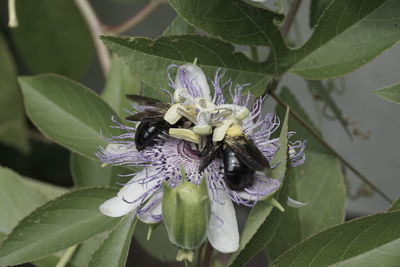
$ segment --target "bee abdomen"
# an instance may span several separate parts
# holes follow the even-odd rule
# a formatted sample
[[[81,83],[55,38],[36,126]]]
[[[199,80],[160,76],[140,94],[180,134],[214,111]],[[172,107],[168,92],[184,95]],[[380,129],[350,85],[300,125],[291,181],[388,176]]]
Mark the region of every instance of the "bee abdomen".
[[[255,175],[255,170],[250,168],[241,161],[237,157],[232,149],[226,148],[223,153],[224,173],[224,178],[225,182],[229,188],[236,191],[240,191],[249,186],[253,183]]]

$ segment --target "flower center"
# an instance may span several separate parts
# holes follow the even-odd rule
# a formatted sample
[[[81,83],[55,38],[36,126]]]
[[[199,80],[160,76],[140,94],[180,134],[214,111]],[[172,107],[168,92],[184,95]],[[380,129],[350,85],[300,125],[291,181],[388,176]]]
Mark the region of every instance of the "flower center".
[[[188,159],[189,160],[193,160],[197,161],[200,160],[200,154],[195,144],[191,142],[183,141],[178,143],[177,148],[178,151],[181,156]]]

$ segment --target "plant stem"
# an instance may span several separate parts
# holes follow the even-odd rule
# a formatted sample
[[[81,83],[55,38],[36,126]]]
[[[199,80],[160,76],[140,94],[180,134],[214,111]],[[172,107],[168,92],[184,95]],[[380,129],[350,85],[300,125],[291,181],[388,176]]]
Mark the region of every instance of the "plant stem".
[[[160,4],[164,2],[165,1],[157,0],[153,0],[148,4],[141,10],[132,17],[122,24],[118,26],[105,28],[107,29],[106,30],[116,34],[122,33],[132,28],[138,24],[142,21],[157,8]]]
[[[200,255],[202,256],[201,261],[199,267],[207,267],[211,266],[211,261],[213,252],[213,248],[209,242],[208,241],[205,245],[204,251],[204,255]]]
[[[66,251],[58,262],[55,267],[65,267],[73,255],[78,245],[76,245],[67,249]]]
[[[88,1],[89,0],[75,0],[76,5],[80,11],[88,26],[90,30],[95,47],[99,60],[102,72],[104,77],[107,75],[110,64],[111,59],[110,58],[110,54],[108,50],[99,38],[103,33],[101,24],[96,14]]]
[[[296,14],[302,2],[302,0],[294,0],[292,4],[291,4],[286,18],[281,28],[282,35],[285,37],[287,36],[290,30],[292,24],[294,20]]]
[[[8,0],[8,8],[9,20],[8,25],[10,28],[14,28],[18,26],[18,22],[16,10],[16,0]]]
[[[367,178],[363,175],[351,164],[338,153],[311,127],[294,111],[290,108],[290,113],[295,119],[325,147],[341,161],[343,165],[344,165],[360,178],[363,182],[369,186],[376,192],[385,200],[389,203],[392,203],[392,199],[389,197],[375,185]],[[288,105],[278,96],[274,92],[270,91],[269,94],[282,106],[286,108]]]

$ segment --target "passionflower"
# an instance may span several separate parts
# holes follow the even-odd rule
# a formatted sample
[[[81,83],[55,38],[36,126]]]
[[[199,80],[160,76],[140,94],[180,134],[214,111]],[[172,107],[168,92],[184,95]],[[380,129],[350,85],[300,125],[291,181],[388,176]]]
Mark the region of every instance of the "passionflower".
[[[272,113],[262,116],[262,108],[265,97],[256,98],[251,108],[248,108],[252,98],[249,92],[244,95],[244,88],[249,85],[237,85],[235,88],[230,80],[221,84],[224,74],[220,69],[210,83],[215,90],[212,96],[209,84],[204,73],[197,65],[189,64],[180,66],[173,65],[168,68],[169,84],[173,91],[170,95],[171,99],[171,108],[165,113],[165,120],[172,124],[184,117],[195,125],[190,129],[177,129],[160,134],[151,145],[140,151],[136,149],[134,139],[137,126],[134,122],[121,123],[113,117],[114,127],[124,130],[124,134],[107,139],[109,145],[96,154],[103,163],[113,165],[121,165],[133,168],[142,168],[142,170],[128,175],[132,178],[122,188],[115,197],[104,202],[100,207],[100,211],[107,216],[116,217],[122,216],[130,212],[135,212],[138,218],[145,223],[158,223],[163,220],[162,207],[165,184],[174,189],[185,182],[200,186],[204,178],[211,210],[207,228],[207,237],[211,245],[220,252],[229,253],[237,250],[239,246],[239,232],[233,203],[252,207],[258,200],[269,197],[277,191],[281,184],[280,179],[272,179],[262,172],[255,172],[253,183],[240,190],[232,190],[225,181],[223,160],[217,157],[200,173],[199,166],[203,157],[199,150],[198,138],[211,135],[214,142],[221,141],[230,125],[235,124],[239,125],[243,133],[250,138],[270,163],[279,148],[279,140],[270,136],[280,125],[278,117]],[[304,162],[304,142],[296,141],[289,144],[289,156],[292,166],[298,166]],[[137,111],[143,111],[145,107],[133,103],[133,108]],[[176,79],[172,79],[171,73],[173,69],[177,69]],[[224,96],[223,91],[228,91],[230,95]]]

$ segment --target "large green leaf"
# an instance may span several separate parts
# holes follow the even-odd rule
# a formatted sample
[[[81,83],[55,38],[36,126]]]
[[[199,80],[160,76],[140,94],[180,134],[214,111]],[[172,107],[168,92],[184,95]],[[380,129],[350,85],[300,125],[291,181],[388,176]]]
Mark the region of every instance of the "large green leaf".
[[[109,233],[108,231],[99,234],[94,236],[84,241],[83,243],[79,244],[72,256],[69,260],[66,266],[69,267],[77,267],[88,266],[89,261],[94,252],[96,251],[99,246],[107,237]],[[66,251],[61,251],[46,257],[36,260],[32,263],[36,266],[41,267],[54,267],[60,260]]]
[[[306,160],[304,164],[298,167],[289,169],[288,174],[292,182],[289,196],[294,199],[308,204],[305,207],[295,208],[288,207],[281,220],[281,224],[274,238],[267,248],[270,258],[274,259],[288,249],[311,235],[329,227],[343,222],[345,213],[346,195],[346,191],[342,172],[340,162],[324,148],[320,144],[315,138],[311,135],[293,118],[290,118],[289,129],[297,132],[293,139],[307,139],[306,156]],[[301,115],[307,123],[312,124],[293,95],[285,88],[280,95],[291,107],[296,113]],[[279,108],[278,114],[283,114],[284,110]]]
[[[343,75],[367,63],[392,46],[400,39],[400,15],[397,11],[400,7],[400,2],[396,0],[361,0],[357,1],[337,0],[328,5],[320,18],[310,39],[300,48],[291,50],[286,47],[281,36],[274,22],[281,19],[279,15],[273,12],[247,4],[239,0],[210,0],[206,1],[194,0],[170,0],[171,4],[184,19],[204,31],[234,43],[249,45],[268,45],[271,50],[267,61],[268,65],[267,73],[281,74],[289,70],[308,79],[324,79]]]
[[[130,69],[121,59],[116,56],[113,56],[105,87],[102,93],[102,97],[116,112],[120,117],[124,117],[128,115],[126,111],[127,109],[131,109],[129,103],[128,99],[126,97],[127,94],[139,94],[141,87],[141,83],[139,79],[134,76]]]
[[[100,161],[85,157],[75,153],[71,153],[70,160],[70,170],[76,187],[101,186],[108,186],[115,185],[113,177],[113,167],[109,166],[101,167],[102,163]]]
[[[139,221],[137,224],[136,229],[134,234],[135,240],[139,243],[140,247],[144,249],[150,256],[160,261],[164,262],[168,262],[175,261],[178,252],[178,248],[171,243],[166,230],[164,224],[158,225],[152,232],[151,237],[148,241],[147,239],[149,227],[154,227]]]
[[[13,171],[6,168],[0,167],[0,243],[11,232],[13,227],[23,218],[33,211],[36,208],[66,192],[66,189],[27,178],[23,178]],[[46,266],[53,267],[59,259],[56,255],[52,255],[43,259],[43,261],[46,261],[47,265],[41,264],[37,266]]]
[[[113,134],[117,134],[120,132],[109,127],[114,123],[110,120],[115,114],[109,106],[99,97],[89,89],[77,83],[57,75],[46,74],[33,77],[23,77],[18,79],[23,92],[25,105],[28,116],[40,131],[51,139],[73,151],[95,159],[95,154],[99,146],[105,146],[106,144],[104,137],[109,137]]]
[[[306,155],[307,159],[303,166],[295,168],[291,168],[288,175],[292,180],[292,186],[289,195],[292,198],[308,204],[303,207],[297,208],[288,207],[284,215],[281,220],[281,224],[273,240],[268,246],[267,251],[270,258],[274,259],[288,249],[311,235],[316,233],[333,225],[343,222],[344,218],[346,192],[340,165],[337,159],[327,154],[318,152],[311,150],[307,150]]]
[[[400,212],[398,211],[364,217],[333,227],[318,234],[304,241],[278,258],[271,266],[273,267],[284,266],[362,266],[398,266],[400,259]]]
[[[400,10],[400,2],[396,0],[377,0],[373,1],[367,0],[352,1],[346,0],[335,0],[327,7],[319,21],[311,37],[304,46],[299,49],[287,53],[282,57],[278,54],[278,59],[280,63],[281,70],[291,69],[291,71],[308,79],[324,79],[339,76],[347,73],[367,63],[392,46],[400,40],[400,13],[396,11]]]
[[[194,0],[169,0],[171,5],[183,18],[202,30],[211,34],[219,37],[230,42],[245,45],[268,45],[273,49],[277,46],[283,46],[284,43],[277,24],[283,20],[283,15],[264,8],[258,8],[239,0],[208,0],[204,1]]]
[[[36,190],[37,190],[44,195],[47,201],[52,200],[68,191],[66,188],[46,183],[36,180],[24,177],[23,182],[31,186]]]
[[[258,202],[252,209],[247,220],[240,238],[240,246],[238,251],[237,251],[231,256],[229,266],[242,266],[261,251],[271,240],[275,233],[282,215],[282,212],[276,209],[274,211],[272,205],[269,200],[263,200]],[[286,113],[279,138],[280,148],[272,161],[271,165],[279,165],[270,172],[270,177],[277,179],[280,179],[285,182],[284,187],[279,195],[279,200],[285,207],[287,202],[288,184],[290,182],[285,179],[284,180],[287,167],[288,149],[288,130],[289,108]]]
[[[29,0],[27,1],[17,1],[17,11],[19,22],[19,26],[12,30],[12,35],[17,49],[24,62],[34,73],[53,72],[74,78],[78,78],[82,75],[89,65],[94,51],[90,33],[81,15],[75,5],[74,1],[66,0]]]
[[[375,91],[375,94],[384,99],[388,101],[393,102],[397,104],[400,104],[400,83],[398,83],[387,87],[379,89],[380,90]]]
[[[182,35],[178,36],[163,36],[153,41],[146,38],[138,38],[102,37],[104,43],[127,63],[135,74],[146,84],[156,89],[164,88],[168,88],[169,82],[167,74],[167,67],[172,64],[181,64],[193,62],[196,57],[199,65],[209,78],[213,78],[217,70],[221,68],[226,71],[225,80],[231,79],[233,84],[240,83],[249,83],[253,86],[250,89],[254,94],[259,95],[265,90],[265,87],[270,78],[266,73],[266,65],[253,62],[248,59],[241,53],[235,53],[232,45],[219,40],[204,36],[192,35]]]
[[[270,49],[270,62],[273,66],[271,72],[275,74],[278,70],[279,59],[277,58],[279,50],[283,51],[287,50],[277,24],[283,20],[283,15],[266,9],[256,7],[248,4],[241,0],[169,0],[170,4],[178,13],[181,16],[191,24],[200,29],[213,35],[233,43],[245,45],[267,45]]]
[[[393,202],[388,211],[395,211],[400,210],[400,198],[398,199],[397,200]]]
[[[194,27],[185,22],[178,14],[175,18],[163,33],[163,35],[168,35],[187,34],[191,34],[195,32],[195,31]]]
[[[42,206],[19,222],[8,237],[4,240],[0,248],[0,265],[14,265],[34,260],[43,257],[81,242],[97,234],[105,231],[113,227],[120,220],[117,218],[112,218],[102,215],[98,209],[99,205],[116,194],[116,190],[112,189],[98,188],[93,188],[74,191],[66,194]]]
[[[126,216],[120,221],[109,235],[105,240],[95,252],[89,262],[88,267],[107,267],[112,266],[119,267],[123,267],[125,266],[132,237],[135,228],[136,222],[132,214]]]
[[[29,151],[29,144],[28,140],[21,95],[18,87],[15,66],[11,55],[7,47],[7,45],[3,37],[0,32],[0,112],[0,142],[14,147],[25,153]]]
[[[52,193],[47,193],[51,191],[48,189],[46,184],[36,182],[32,180],[23,178],[11,170],[0,166],[0,233],[4,235],[9,234],[14,226],[23,218],[39,206],[42,205],[55,196],[63,193],[62,189],[55,187]]]

